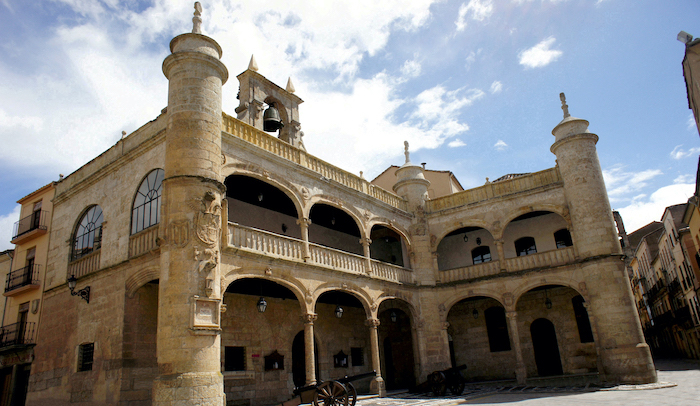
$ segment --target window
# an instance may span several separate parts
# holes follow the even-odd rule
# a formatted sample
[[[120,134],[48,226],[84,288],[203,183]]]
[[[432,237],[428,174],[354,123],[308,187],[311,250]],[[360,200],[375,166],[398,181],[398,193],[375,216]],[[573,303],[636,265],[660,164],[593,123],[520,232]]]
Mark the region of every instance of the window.
[[[491,352],[509,351],[511,349],[504,307],[495,306],[488,309],[484,312],[490,349]]]
[[[34,203],[31,222],[31,229],[33,229],[38,228],[41,224],[41,215],[42,201],[39,201]]]
[[[94,352],[94,343],[87,343],[79,345],[77,372],[86,371],[92,371]]]
[[[224,371],[245,371],[245,347],[225,346],[224,363]]]
[[[523,237],[515,241],[515,249],[518,256],[523,256],[532,254],[537,253],[537,251],[535,243],[535,239],[532,237]]]
[[[554,233],[555,242],[558,249],[568,247],[573,245],[570,233],[567,229],[560,229]]]
[[[580,295],[576,295],[572,300],[573,307],[580,338],[580,342],[583,343],[593,342],[594,341],[591,327],[586,308],[585,309],[584,302],[584,298]]]
[[[364,359],[363,348],[361,347],[352,347],[351,350],[351,356],[352,366],[363,366],[364,364]]]
[[[472,256],[473,264],[478,264],[486,262],[490,262],[491,260],[490,248],[487,246],[479,246],[472,250]]]
[[[72,261],[80,258],[100,248],[101,246],[103,214],[102,209],[96,205],[89,208],[82,217],[75,231],[73,243]]]
[[[159,223],[160,217],[160,206],[162,190],[162,183],[164,176],[164,171],[161,169],[155,169],[149,173],[140,185],[134,200],[132,212],[132,217],[131,234],[134,234]]]

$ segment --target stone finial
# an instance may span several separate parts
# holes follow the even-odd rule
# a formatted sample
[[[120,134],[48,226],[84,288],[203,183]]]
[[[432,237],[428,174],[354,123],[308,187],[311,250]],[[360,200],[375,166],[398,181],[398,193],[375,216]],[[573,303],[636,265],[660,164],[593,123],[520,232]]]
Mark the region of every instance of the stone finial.
[[[193,23],[193,26],[192,33],[201,34],[201,25],[202,21],[201,16],[202,8],[200,2],[195,2],[194,5],[195,10],[193,20],[192,18]]]
[[[566,100],[564,92],[560,93],[560,99],[562,103],[562,107],[561,107],[564,113],[564,118],[566,118],[570,116],[568,109],[568,105],[566,104]]]
[[[409,145],[408,141],[404,141],[404,147],[405,163],[409,163],[410,162],[409,153]]]
[[[294,93],[295,92],[295,88],[292,82],[291,77],[289,77],[288,80],[285,90],[290,93]]]
[[[254,57],[254,55],[252,55],[251,58],[248,68],[248,69],[253,71],[256,72],[258,71],[258,66],[256,61]]]

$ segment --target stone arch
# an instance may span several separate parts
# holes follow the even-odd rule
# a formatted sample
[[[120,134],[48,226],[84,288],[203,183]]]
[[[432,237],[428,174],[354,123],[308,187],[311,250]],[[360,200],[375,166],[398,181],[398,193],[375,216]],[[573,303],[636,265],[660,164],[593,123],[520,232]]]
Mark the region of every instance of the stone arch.
[[[318,204],[323,204],[334,207],[337,209],[342,211],[349,215],[355,221],[360,233],[360,238],[368,238],[368,236],[365,223],[360,214],[354,206],[346,205],[341,202],[337,201],[337,198],[327,195],[314,195],[308,200],[303,212],[305,218],[310,218],[311,209]]]
[[[315,311],[318,299],[322,295],[327,292],[336,291],[340,291],[351,295],[360,301],[368,318],[371,316],[371,300],[369,295],[359,287],[353,284],[351,285],[341,284],[340,287],[337,283],[327,282],[316,288],[311,296],[312,297],[312,301],[309,307],[313,311]]]
[[[270,94],[265,96],[264,101],[268,106],[275,104],[275,107],[278,111],[280,115],[280,118],[285,127],[291,125],[291,120],[289,117],[287,110],[287,106],[282,101]]]
[[[365,231],[368,236],[371,234],[371,231],[374,226],[377,225],[383,226],[389,228],[399,234],[404,240],[407,246],[407,248],[411,248],[411,243],[410,236],[407,230],[399,226],[394,222],[386,218],[382,217],[373,218],[367,222]]]
[[[481,220],[474,220],[476,221],[460,222],[459,227],[446,231],[441,231],[441,235],[440,239],[431,239],[432,248],[437,255],[436,259],[438,270],[442,271],[476,265],[482,262],[487,262],[501,260],[497,246],[497,241],[492,232],[489,224]],[[488,250],[489,255],[487,261],[475,261],[471,251],[480,247]],[[464,242],[462,239],[461,234],[464,234]],[[469,234],[471,238],[466,237]]]
[[[533,204],[531,205],[521,207],[509,212],[503,219],[499,228],[492,231],[492,234],[495,239],[503,239],[503,233],[512,221],[522,215],[532,212],[542,211],[557,214],[565,220],[568,229],[571,230],[572,225],[571,223],[571,219],[568,212],[568,207],[559,205],[549,204]]]
[[[554,275],[543,278],[533,279],[535,278],[526,279],[522,284],[515,288],[512,292],[514,298],[512,308],[505,307],[508,310],[514,310],[522,296],[533,289],[543,286],[554,285],[558,285],[570,288],[582,296],[586,302],[589,302],[589,296],[588,292],[585,288],[585,282],[580,282],[576,287],[576,281],[569,277],[553,276]]]
[[[228,164],[221,169],[225,180],[234,175],[245,176],[256,179],[260,181],[268,184],[278,189],[290,198],[295,207],[299,217],[306,216],[302,202],[304,201],[303,197],[299,194],[297,188],[291,183],[285,180],[270,176],[271,174],[256,165],[248,164]]]
[[[276,277],[271,275],[267,275],[264,270],[260,273],[242,273],[234,270],[221,278],[221,292],[225,292],[232,283],[238,280],[245,279],[262,279],[276,283],[290,290],[297,299],[301,307],[301,315],[313,312],[311,305],[312,301],[311,293],[305,293],[307,291],[303,284],[295,278],[287,277]]]
[[[125,293],[128,298],[132,298],[136,291],[141,287],[150,281],[155,280],[160,278],[160,269],[157,265],[141,269],[136,272],[129,277],[127,279],[125,283]]]
[[[437,234],[435,234],[435,249],[443,239],[449,234],[453,232],[462,228],[473,227],[483,228],[487,231],[496,239],[494,227],[493,223],[490,223],[484,220],[478,219],[469,219],[459,222],[459,224],[448,227],[447,226],[440,228],[440,232]]]
[[[471,289],[467,292],[459,292],[452,295],[446,300],[440,304],[441,321],[446,321],[449,313],[453,306],[463,300],[466,299],[478,297],[483,297],[492,299],[496,301],[507,310],[509,309],[504,302],[503,296],[487,289],[479,288],[477,289]],[[442,311],[443,307],[445,311]]]
[[[418,324],[420,312],[418,311],[418,307],[413,303],[411,299],[404,297],[397,292],[393,293],[389,292],[385,292],[380,295],[374,302],[372,306],[372,317],[377,318],[380,309],[383,302],[390,300],[397,300],[401,301],[405,303],[410,312],[409,316],[410,316],[414,326]]]

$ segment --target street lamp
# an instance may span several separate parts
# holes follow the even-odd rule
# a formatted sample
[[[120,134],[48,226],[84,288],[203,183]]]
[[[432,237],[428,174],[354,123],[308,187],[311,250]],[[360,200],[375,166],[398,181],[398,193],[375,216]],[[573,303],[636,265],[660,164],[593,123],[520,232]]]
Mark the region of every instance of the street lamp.
[[[74,275],[70,275],[72,276],[67,280],[70,292],[72,296],[78,296],[83,299],[88,303],[90,298],[90,286],[84,287],[86,288],[81,289],[76,292],[75,289],[77,283],[77,279]]]

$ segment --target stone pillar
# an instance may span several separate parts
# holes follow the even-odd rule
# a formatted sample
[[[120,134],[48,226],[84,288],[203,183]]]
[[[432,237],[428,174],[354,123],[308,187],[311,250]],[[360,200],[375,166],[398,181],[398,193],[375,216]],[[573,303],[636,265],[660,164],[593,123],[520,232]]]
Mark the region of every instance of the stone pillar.
[[[371,351],[372,367],[376,374],[376,375],[372,380],[370,384],[370,389],[371,393],[377,394],[381,397],[385,396],[386,393],[383,379],[381,375],[380,359],[379,346],[378,333],[377,329],[380,323],[378,319],[371,318],[366,320],[366,325],[369,327]]]
[[[316,313],[308,313],[304,315],[304,333],[305,355],[306,381],[306,386],[316,384],[315,357],[314,334],[314,322],[317,318]]]
[[[508,325],[516,357],[516,377],[518,385],[523,385],[526,383],[527,375],[527,370],[523,358],[517,322],[517,315],[516,311],[507,311],[506,316],[508,320]]]
[[[493,241],[496,246],[499,263],[500,271],[505,272],[509,271],[508,270],[504,252],[504,248],[503,246],[504,242],[503,239],[498,239]]]
[[[365,263],[366,271],[367,275],[372,273],[371,264],[371,255],[370,248],[371,242],[372,242],[370,238],[363,238],[359,240],[363,247],[363,253],[365,257]]]
[[[310,253],[309,240],[308,229],[312,221],[308,218],[303,218],[296,221],[300,228],[303,244],[303,258],[306,263],[311,258]]]
[[[170,43],[171,54],[163,61],[163,71],[169,82],[163,190],[162,199],[160,265],[157,352],[159,374],[153,384],[153,405],[162,406],[185,405],[205,405],[220,406],[225,403],[220,360],[220,308],[221,302],[219,260],[219,241],[221,234],[221,201],[226,191],[220,176],[222,115],[221,104],[222,86],[228,78],[228,71],[221,61],[221,47],[212,39],[198,33],[197,23],[193,32],[177,36]]]

